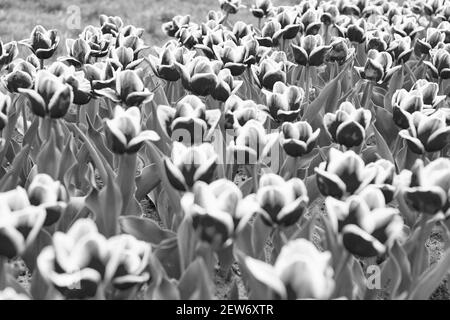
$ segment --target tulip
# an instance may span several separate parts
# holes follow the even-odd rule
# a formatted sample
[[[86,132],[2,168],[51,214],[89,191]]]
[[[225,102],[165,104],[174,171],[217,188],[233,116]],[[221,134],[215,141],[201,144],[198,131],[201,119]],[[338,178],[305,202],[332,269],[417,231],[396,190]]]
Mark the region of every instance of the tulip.
[[[270,50],[270,48],[265,47],[261,46],[255,36],[246,36],[245,38],[241,39],[241,43],[245,48],[244,63],[246,63],[249,67],[252,65],[260,62],[262,58],[263,58],[267,55]]]
[[[179,30],[185,27],[189,26],[190,21],[190,17],[189,15],[185,16],[177,15],[179,16],[176,16],[170,21],[163,24],[162,27],[163,32],[170,37],[175,37]]]
[[[314,148],[317,142],[320,132],[320,128],[313,132],[312,128],[307,122],[303,121],[293,123],[289,122],[284,122],[281,127],[280,139],[280,143],[286,153],[287,154],[292,157],[300,157],[305,155],[311,152]]]
[[[423,154],[426,152],[436,152],[442,150],[447,144],[450,132],[450,128],[446,123],[446,119],[445,114],[441,112],[437,112],[429,116],[426,115],[420,112],[414,112],[410,118],[410,125],[408,129],[403,129],[398,133],[401,138],[406,140],[407,144],[411,151],[417,154]]]
[[[96,91],[97,94],[104,96],[112,100],[113,102],[125,104],[127,107],[144,105],[152,100],[154,95],[145,86],[142,79],[143,77],[142,68],[137,70],[130,70],[118,71],[116,74],[116,84],[114,89],[108,88],[104,88]]]
[[[409,36],[413,41],[415,37],[415,36],[424,29],[424,28],[419,25],[419,22],[416,16],[412,15],[408,16],[403,15],[397,20],[399,21],[393,21],[393,25],[392,28],[393,32],[400,34],[402,37]]]
[[[325,60],[329,62],[336,62],[340,65],[342,65],[354,54],[355,50],[354,48],[349,48],[347,44],[347,41],[343,38],[341,38],[337,37],[339,38],[334,38],[334,40],[330,43],[331,48],[328,52],[325,57]]]
[[[439,89],[439,85],[436,83],[428,81],[424,79],[418,79],[411,89],[412,90],[418,90],[421,94],[423,99],[423,103],[424,109],[437,109],[440,103],[445,100],[445,95],[438,95]]]
[[[91,83],[91,88],[94,94],[98,96],[102,96],[102,92],[96,92],[96,90],[100,90],[106,88],[112,89],[116,86],[117,69],[116,71],[117,65],[112,62],[112,60],[106,60],[106,62],[100,62],[93,64],[88,64],[83,67],[85,74],[86,79]]]
[[[245,263],[247,268],[255,279],[265,284],[276,293],[278,298],[287,299],[330,299],[335,289],[334,272],[332,268],[332,257],[329,251],[322,252],[317,249],[314,244],[304,239],[297,239],[287,243],[282,249],[273,267],[261,261],[250,257],[245,257]]]
[[[8,287],[1,291],[0,292],[0,301],[5,301],[10,300],[8,301],[19,300],[30,300],[30,298],[26,295],[21,293],[17,293],[13,288],[9,287]]]
[[[118,37],[116,41],[116,48],[121,47],[132,49],[133,53],[133,60],[138,60],[141,51],[149,48],[149,46],[146,46],[140,36],[133,34],[126,36],[121,32]]]
[[[263,89],[263,92],[266,96],[266,104],[269,109],[270,114],[272,118],[278,122],[295,121],[300,115],[301,111],[301,106],[304,96],[304,91],[302,88],[295,86],[287,86],[282,82],[275,82],[272,92]]]
[[[38,25],[32,30],[30,38],[23,41],[21,43],[30,48],[31,51],[36,55],[38,59],[42,60],[49,59],[54,55],[59,44],[60,38],[57,34],[56,30],[47,30],[40,25]]]
[[[165,170],[169,181],[174,188],[180,191],[187,191],[192,189],[196,181],[202,181],[209,183],[213,180],[218,158],[211,144],[207,143],[195,146],[187,147],[181,143],[175,141],[173,142],[171,159],[165,158],[164,163]]]
[[[201,37],[202,35],[200,30],[195,26],[191,26],[189,27],[184,27],[177,32],[176,36],[181,44],[188,49],[192,49],[198,44],[201,42]]]
[[[376,172],[374,179],[369,183],[373,186],[381,190],[385,199],[386,203],[390,203],[393,200],[396,189],[393,185],[395,172],[395,165],[391,162],[384,159],[380,159],[376,161],[368,164],[367,167],[369,169],[374,168]]]
[[[180,74],[178,70],[175,65],[175,61],[183,65],[184,65],[193,59],[194,53],[190,51],[183,47],[177,47],[171,42],[170,42],[162,48],[154,48],[157,53],[157,56],[149,55],[147,60],[154,74],[158,77],[167,81],[178,81],[180,78]]]
[[[263,125],[258,120],[250,119],[238,130],[238,134],[235,141],[231,141],[228,147],[229,152],[237,159],[237,164],[256,164],[262,161],[269,153],[271,149],[276,142],[278,137],[278,133],[273,133],[267,134],[264,129]]]
[[[364,141],[366,132],[371,122],[371,114],[370,110],[362,109],[364,108],[357,109],[349,102],[343,102],[340,106],[336,113],[329,113],[325,114],[323,122],[326,130],[334,142],[336,142],[349,148],[361,145]]]
[[[252,26],[242,21],[237,21],[233,26],[232,33],[233,33],[236,40],[239,41],[243,38],[249,35],[252,35],[253,33]]]
[[[373,49],[382,52],[387,50],[390,44],[392,38],[391,34],[381,29],[381,30],[377,28],[367,33],[367,39],[366,50],[368,51]]]
[[[19,88],[28,89],[32,88],[36,75],[36,68],[30,63],[22,59],[18,59],[14,62],[9,65],[10,71],[5,77],[4,81],[5,85],[9,92],[17,93]]]
[[[415,164],[411,169],[412,173],[410,180],[405,189],[403,194],[407,203],[413,210],[430,215],[433,215],[441,211],[446,212],[450,207],[449,195],[450,187],[449,183],[450,179],[450,160],[446,158],[440,158],[431,162],[425,166],[422,160],[417,160]]]
[[[390,54],[386,52],[378,52],[377,50],[371,49],[367,55],[367,60],[364,67],[355,67],[361,78],[381,84],[387,82],[392,76],[402,66],[393,66],[393,60]]]
[[[244,62],[245,54],[245,50],[246,50],[244,46],[238,46],[232,41],[226,41],[220,46],[213,46],[213,50],[216,56],[223,64],[223,68],[230,69],[232,76],[238,76],[245,72],[247,66]]]
[[[214,29],[210,29],[205,26],[202,28],[206,29],[202,32],[205,33],[201,43],[195,45],[195,48],[202,50],[206,57],[212,60],[219,59],[221,55],[216,53],[214,49],[215,46],[224,47],[225,43],[230,46],[236,47],[237,40],[234,34],[230,31],[221,27],[217,27]],[[230,52],[226,53],[229,55]]]
[[[103,34],[110,34],[114,36],[115,37],[123,26],[123,22],[121,18],[117,16],[107,16],[101,13],[100,18],[100,23],[101,27],[100,27]]]
[[[63,81],[48,71],[44,70],[39,70],[37,73],[34,89],[19,88],[18,91],[26,96],[30,102],[31,109],[34,114],[40,117],[48,117],[56,119],[64,116],[67,112],[73,100],[73,92],[72,88],[69,84],[63,83]]]
[[[91,54],[91,50],[89,44],[82,38],[75,39],[77,40],[71,39],[66,39],[66,45],[68,56],[66,57],[62,57],[60,60],[65,62],[78,68],[89,62]]]
[[[53,235],[53,244],[43,249],[37,259],[37,264],[40,273],[44,279],[63,295],[66,299],[82,299],[95,297],[105,275],[109,255],[107,241],[99,232],[94,222],[89,219],[80,219],[75,221],[67,233],[57,232]]]
[[[57,222],[65,211],[69,197],[68,193],[64,186],[58,181],[53,180],[48,174],[37,174],[33,179],[28,188],[27,193],[31,205],[43,207],[46,211],[46,218],[43,226],[50,226]]]
[[[136,107],[131,107],[126,110],[119,106],[114,109],[114,117],[105,121],[105,125],[106,139],[111,150],[113,152],[117,154],[133,154],[137,153],[145,141],[155,141],[159,140],[158,134],[150,130],[141,131],[141,115],[140,110]]]
[[[185,89],[191,92],[196,95],[202,96],[206,96],[211,94],[216,87],[217,83],[217,72],[221,69],[222,63],[217,61],[211,62],[205,57],[202,56],[198,56],[191,61],[185,66],[176,62],[175,64],[181,76],[182,83]]]
[[[326,198],[326,204],[327,212],[337,233],[338,230],[342,235],[343,243],[345,247],[350,253],[365,258],[374,257],[383,255],[395,240],[403,237],[403,221],[397,209],[386,207],[385,200],[381,191],[374,187],[368,187],[358,195],[353,196],[349,198],[344,202],[331,198]]]
[[[44,208],[31,206],[25,190],[18,186],[17,188],[0,194],[0,256],[11,259],[23,253],[35,240],[46,219],[46,213]]]
[[[450,79],[450,46],[445,46],[447,47],[443,48],[432,50],[431,55],[432,59],[430,63],[430,61],[424,61],[424,64],[426,64],[430,70],[433,77],[443,79]]]
[[[242,5],[241,0],[219,0],[219,4],[221,9],[222,10],[227,14],[235,14],[242,8],[246,8],[244,7],[246,6]]]
[[[217,109],[207,110],[205,105],[197,96],[188,95],[179,101],[174,108],[172,107],[160,105],[157,109],[157,116],[160,124],[164,132],[169,140],[173,139],[188,144],[200,143],[209,140],[218,124],[221,114],[220,110]]]
[[[251,6],[250,10],[254,17],[258,19],[260,19],[266,17],[270,15],[273,9],[273,5],[271,1],[272,0],[256,0],[254,4]]]
[[[109,238],[107,244],[107,249],[109,253],[108,260],[105,269],[104,282],[111,283],[111,299],[126,298],[130,297],[130,291],[135,294],[142,286],[150,281],[151,277],[148,264],[151,253],[151,248],[150,244],[138,240],[130,235],[123,234]]]
[[[330,46],[326,46],[322,44],[322,39],[320,35],[309,35],[301,38],[299,46],[292,44],[291,46],[293,51],[294,57],[295,62],[299,65],[306,66],[319,66],[323,64],[326,55],[332,47]]]
[[[322,163],[317,167],[315,168],[317,183],[319,189],[322,195],[329,196],[339,199],[358,193],[374,179],[376,172],[373,167],[366,167],[362,159],[353,151],[342,152],[331,147],[329,154],[328,160]]]
[[[295,38],[299,32],[301,27],[297,20],[297,12],[293,10],[288,11],[284,11],[275,16],[274,20],[275,19],[280,23],[281,29],[276,32],[273,37],[279,39],[277,38],[282,38],[286,40],[290,40]]]
[[[366,20],[363,19],[359,20],[355,23],[348,26],[346,30],[346,36],[349,41],[353,43],[360,44],[364,43],[366,39],[366,26],[365,21]]]
[[[232,74],[229,69],[223,69],[218,72],[217,78],[217,84],[214,90],[210,95],[215,99],[224,102],[231,96],[238,92],[242,85],[244,81],[238,81],[234,79]]]
[[[393,115],[393,119],[396,125],[403,129],[409,128],[409,119],[412,114],[417,111],[422,111],[423,107],[423,97],[420,91],[416,90],[412,90],[409,92],[404,89],[400,89],[395,92],[392,98]]]
[[[263,124],[266,122],[267,116],[267,108],[263,105],[256,104],[253,100],[243,100],[236,95],[231,95],[227,100],[224,105],[225,123],[224,125],[225,129],[228,129],[237,131],[243,126],[250,120],[253,119]]]
[[[132,70],[136,69],[139,64],[143,61],[143,58],[137,59],[136,60],[132,48],[121,46],[119,46],[119,47],[111,49],[109,53],[111,60],[116,65],[115,70],[119,69],[123,70],[127,69]]]
[[[85,27],[80,37],[82,39],[86,41],[90,48],[90,57],[101,58],[107,56],[112,38],[111,34],[104,35],[100,29],[90,25],[90,26]]]
[[[9,43],[3,44],[0,40],[0,69],[9,64],[17,57],[18,53],[17,42],[14,41]]]
[[[279,41],[278,35],[279,36],[280,35],[281,25],[277,20],[272,19],[272,20],[267,21],[264,25],[261,31],[261,35],[260,37],[256,37],[257,40],[261,46],[270,47],[274,47],[278,45]]]
[[[402,37],[396,34],[394,34],[394,40],[390,42],[390,43],[386,51],[390,53],[393,57],[395,61],[399,64],[406,63],[404,62],[408,61],[413,51],[413,49],[411,46],[411,38],[409,37]]]
[[[63,83],[69,84],[72,88],[73,92],[73,103],[77,105],[84,105],[88,103],[92,97],[91,92],[91,86],[89,82],[85,77],[84,72],[80,71],[75,71],[75,68],[72,66],[69,67],[64,64],[60,62],[54,62],[47,70],[61,79],[62,79]]]
[[[322,23],[320,19],[319,13],[316,9],[310,8],[302,15],[300,20],[301,24],[301,28],[304,32],[305,37],[306,36],[313,35],[317,35],[321,27]]]
[[[419,55],[428,55],[432,49],[436,48],[438,44],[444,41],[445,39],[445,33],[441,30],[434,28],[428,28],[426,33],[426,37],[421,39],[417,39],[415,43],[415,48],[414,46],[415,52]]]
[[[199,180],[194,186],[192,193],[186,193],[181,200],[182,207],[186,215],[191,217],[193,226],[200,240],[209,244],[213,250],[219,250],[228,246],[232,243],[232,238],[234,230],[234,222],[231,213],[234,206],[231,201],[235,201],[230,194],[228,197],[226,189],[218,190],[214,186],[209,186],[205,183]],[[215,182],[217,186],[219,180]],[[228,200],[231,202],[224,202]]]
[[[261,177],[259,188],[256,193],[257,211],[261,216],[263,222],[270,226],[288,227],[296,223],[304,213],[309,201],[306,188],[302,180],[298,178],[293,178],[287,181],[275,174],[267,173]]]
[[[280,81],[286,84],[286,65],[282,62],[277,62],[273,59],[268,57],[261,61],[261,63],[257,66],[253,65],[251,70],[254,79],[256,83],[260,88],[264,88],[268,90],[272,90],[275,84]]]

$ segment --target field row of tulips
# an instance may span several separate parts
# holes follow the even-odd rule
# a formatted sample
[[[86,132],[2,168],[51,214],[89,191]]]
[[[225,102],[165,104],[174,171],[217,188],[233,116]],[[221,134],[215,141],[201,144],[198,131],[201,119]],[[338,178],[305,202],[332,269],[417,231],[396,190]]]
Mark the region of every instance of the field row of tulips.
[[[238,0],[219,0],[220,10],[210,12],[204,22],[192,22],[189,16],[177,16],[161,27],[170,39],[161,47],[152,47],[142,41],[143,29],[125,24],[120,17],[101,15],[99,26],[87,26],[76,39],[66,39],[66,56],[55,56],[61,39],[57,31],[37,25],[28,39],[0,44],[0,299],[382,299],[428,299],[447,277],[450,266],[450,144],[450,4],[449,0],[406,1],[402,4],[385,0],[302,0],[296,6],[274,6],[270,0],[258,0],[248,9]],[[11,261],[23,261],[31,277],[29,287],[19,283]],[[440,259],[430,264],[429,238],[436,233],[441,237]],[[257,26],[235,20],[235,13],[245,10],[258,19]],[[218,293],[217,282],[225,283],[225,293]]]

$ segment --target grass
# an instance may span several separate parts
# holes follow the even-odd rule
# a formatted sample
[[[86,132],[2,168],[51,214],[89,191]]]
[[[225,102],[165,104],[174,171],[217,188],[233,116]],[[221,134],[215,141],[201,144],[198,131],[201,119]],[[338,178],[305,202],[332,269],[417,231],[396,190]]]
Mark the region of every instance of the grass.
[[[161,30],[162,23],[170,20],[174,16],[180,14],[191,15],[192,20],[199,23],[205,20],[206,14],[211,10],[219,10],[218,1],[214,0],[112,0],[101,0],[95,1],[87,0],[0,0],[0,39],[5,42],[27,38],[35,25],[40,24],[47,28],[54,28],[59,30],[62,39],[77,37],[81,29],[71,29],[66,26],[70,16],[70,10],[74,5],[80,9],[81,17],[81,28],[90,25],[99,25],[98,16],[103,13],[109,15],[117,15],[122,17],[125,24],[132,24],[145,29],[144,40],[150,45],[160,45],[167,39]],[[238,15],[232,17],[231,21],[243,20],[256,25],[256,21],[247,9],[243,9]],[[275,5],[294,4],[298,2],[294,0],[274,0]],[[253,1],[249,0],[243,0],[244,5],[250,6]]]

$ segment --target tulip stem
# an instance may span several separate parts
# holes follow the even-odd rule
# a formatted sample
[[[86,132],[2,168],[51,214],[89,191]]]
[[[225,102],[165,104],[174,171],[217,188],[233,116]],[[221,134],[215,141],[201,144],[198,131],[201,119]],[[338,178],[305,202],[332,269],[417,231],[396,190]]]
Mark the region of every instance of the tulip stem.
[[[26,131],[27,133],[28,127],[28,126],[26,114],[26,106],[27,105],[23,104],[21,106],[22,117],[23,125],[23,134],[25,135]]]
[[[123,201],[122,206],[122,215],[127,215],[127,209],[136,189],[135,182],[137,155],[136,153],[132,154],[124,154],[119,156],[119,164],[118,171],[117,180],[122,196]]]
[[[305,87],[304,85],[305,91],[305,99],[307,107],[309,105],[310,87],[310,66],[306,65],[304,71]]]
[[[41,59],[39,60],[40,64],[40,70],[43,70],[44,68],[44,59]]]
[[[368,82],[365,87],[361,102],[361,107],[368,110],[369,104],[371,99],[371,95],[373,87],[373,82]]]
[[[257,163],[252,166],[252,174],[254,190],[255,194],[257,192],[259,187],[258,174],[258,170],[259,168],[258,163]]]
[[[417,254],[417,258],[414,267],[412,281],[413,279],[413,283],[417,283],[418,280],[421,274],[424,256],[424,250],[426,250],[426,245],[427,235],[425,231],[427,224],[428,220],[426,216],[422,212],[422,217],[420,225],[420,232],[418,244]]]
[[[6,278],[7,264],[7,260],[5,257],[1,256],[0,257],[0,290],[2,290],[6,288]]]

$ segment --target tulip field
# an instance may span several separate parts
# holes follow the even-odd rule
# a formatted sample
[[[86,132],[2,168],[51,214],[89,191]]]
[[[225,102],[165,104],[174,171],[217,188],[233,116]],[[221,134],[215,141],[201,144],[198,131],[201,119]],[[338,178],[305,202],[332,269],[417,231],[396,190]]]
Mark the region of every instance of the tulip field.
[[[265,0],[221,0],[208,2],[209,12],[200,18],[194,6],[158,24],[162,39],[152,41],[146,28],[116,13],[100,14],[94,24],[85,24],[72,36],[42,22],[28,30],[24,39],[1,34],[0,49],[0,300],[239,300],[292,300],[296,299],[345,300],[411,300],[450,299],[450,0],[301,0],[288,2]]]

